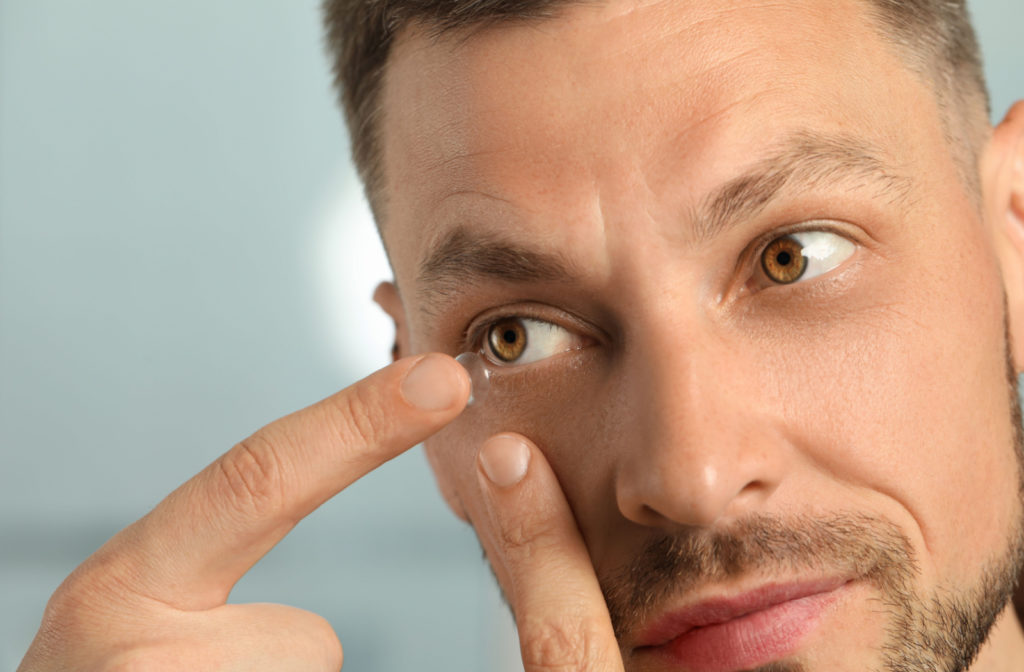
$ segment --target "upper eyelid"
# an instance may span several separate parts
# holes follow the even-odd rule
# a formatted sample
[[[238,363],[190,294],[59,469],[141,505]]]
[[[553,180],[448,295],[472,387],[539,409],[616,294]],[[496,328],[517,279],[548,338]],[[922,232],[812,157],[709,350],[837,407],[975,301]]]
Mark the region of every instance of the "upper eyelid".
[[[466,328],[463,340],[464,348],[470,351],[475,351],[483,348],[483,340],[488,330],[502,321],[512,319],[526,319],[549,323],[560,327],[562,326],[550,320],[537,317],[531,314],[525,306],[509,306],[505,309],[497,308],[488,311],[473,320]]]
[[[502,320],[513,319],[523,319],[546,323],[567,331],[583,338],[602,340],[602,336],[595,336],[601,331],[588,322],[562,309],[549,307],[545,310],[526,302],[494,308],[486,311],[470,322],[463,334],[463,346],[471,350],[482,347],[484,335],[488,329]],[[559,320],[549,313],[556,313],[565,319]]]
[[[829,220],[810,220],[797,224],[776,228],[757,236],[748,247],[754,256],[760,255],[768,246],[772,242],[780,238],[806,232],[817,232],[821,231],[831,233],[851,240],[851,242],[857,243],[844,229],[839,226],[840,223]]]
[[[832,220],[809,220],[796,224],[772,229],[754,238],[740,255],[737,264],[737,270],[753,266],[758,269],[760,264],[754,263],[771,243],[780,238],[806,232],[827,232],[845,238],[858,246],[862,246],[862,242],[852,235],[840,222]]]

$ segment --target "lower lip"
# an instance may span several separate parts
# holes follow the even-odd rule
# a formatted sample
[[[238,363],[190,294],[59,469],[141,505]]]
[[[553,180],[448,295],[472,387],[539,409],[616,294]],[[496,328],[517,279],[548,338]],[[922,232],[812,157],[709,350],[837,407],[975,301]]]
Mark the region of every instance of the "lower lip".
[[[795,653],[803,639],[817,626],[827,609],[838,600],[842,588],[789,601],[723,623],[694,629],[663,645],[654,648],[650,652],[666,656],[690,672],[732,672],[750,669],[776,661]]]

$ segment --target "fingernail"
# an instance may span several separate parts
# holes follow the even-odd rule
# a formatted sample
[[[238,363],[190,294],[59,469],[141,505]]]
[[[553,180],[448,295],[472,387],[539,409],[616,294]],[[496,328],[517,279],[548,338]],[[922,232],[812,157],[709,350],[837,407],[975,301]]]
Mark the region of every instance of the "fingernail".
[[[457,402],[460,392],[459,369],[439,355],[429,355],[424,357],[409,370],[401,384],[401,393],[407,402],[423,411],[440,411],[451,407]]]
[[[530,457],[529,447],[519,440],[508,436],[498,436],[490,439],[484,443],[480,450],[478,459],[485,474],[492,483],[501,488],[509,488],[520,482],[524,477],[528,468]]]

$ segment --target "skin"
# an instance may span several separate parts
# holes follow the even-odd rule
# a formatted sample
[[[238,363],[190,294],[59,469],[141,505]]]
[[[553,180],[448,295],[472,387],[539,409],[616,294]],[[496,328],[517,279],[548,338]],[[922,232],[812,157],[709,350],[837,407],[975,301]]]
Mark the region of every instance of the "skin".
[[[892,525],[908,539],[920,566],[912,587],[922,595],[974,586],[981,565],[1003,553],[1021,513],[1007,389],[1005,325],[1024,335],[1024,106],[1018,105],[992,133],[979,161],[981,210],[959,180],[932,95],[866,23],[857,3],[788,3],[607,3],[531,26],[505,26],[435,43],[413,29],[400,36],[385,82],[383,127],[386,194],[383,231],[397,278],[376,296],[396,322],[401,360],[347,390],[264,428],[234,448],[88,559],[55,593],[20,672],[70,669],[337,670],[343,656],[337,637],[320,617],[277,605],[225,605],[231,586],[305,514],[376,466],[425,438],[440,487],[456,513],[472,522],[516,615],[526,671],[658,669],[653,661],[633,655],[636,621],[616,640],[601,589],[655,537],[727,530],[755,515],[819,517],[854,510]],[[902,199],[857,180],[797,188],[717,234],[697,241],[693,214],[710,193],[770,153],[794,130],[858,139],[877,150],[889,172],[905,177]],[[464,412],[470,380],[449,357],[470,347],[462,331],[501,307],[565,326],[580,348],[494,377],[490,398]],[[429,302],[419,269],[438,241],[458,226],[534,251],[556,253],[576,272],[572,279],[511,283],[491,276],[460,284],[446,303]],[[822,276],[784,287],[766,285],[749,253],[751,241],[789,225],[823,218],[856,244],[855,254]],[[870,586],[856,582],[795,655],[809,669],[872,670],[884,632]],[[971,671],[1007,670],[1024,657],[1024,633],[1007,606]],[[777,577],[749,573],[664,599],[657,610],[749,589]],[[1024,340],[1012,338],[1014,369],[1021,371]]]

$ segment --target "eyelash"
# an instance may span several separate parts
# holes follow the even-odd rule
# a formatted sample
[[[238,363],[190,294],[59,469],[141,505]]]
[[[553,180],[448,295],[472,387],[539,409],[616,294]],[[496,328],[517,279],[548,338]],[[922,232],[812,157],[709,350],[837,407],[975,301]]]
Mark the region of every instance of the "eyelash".
[[[811,220],[792,226],[773,229],[758,236],[747,248],[750,252],[746,251],[740,255],[738,266],[749,264],[751,259],[758,259],[772,242],[780,238],[810,231],[823,231],[847,238],[850,237],[829,221],[825,220]]]

